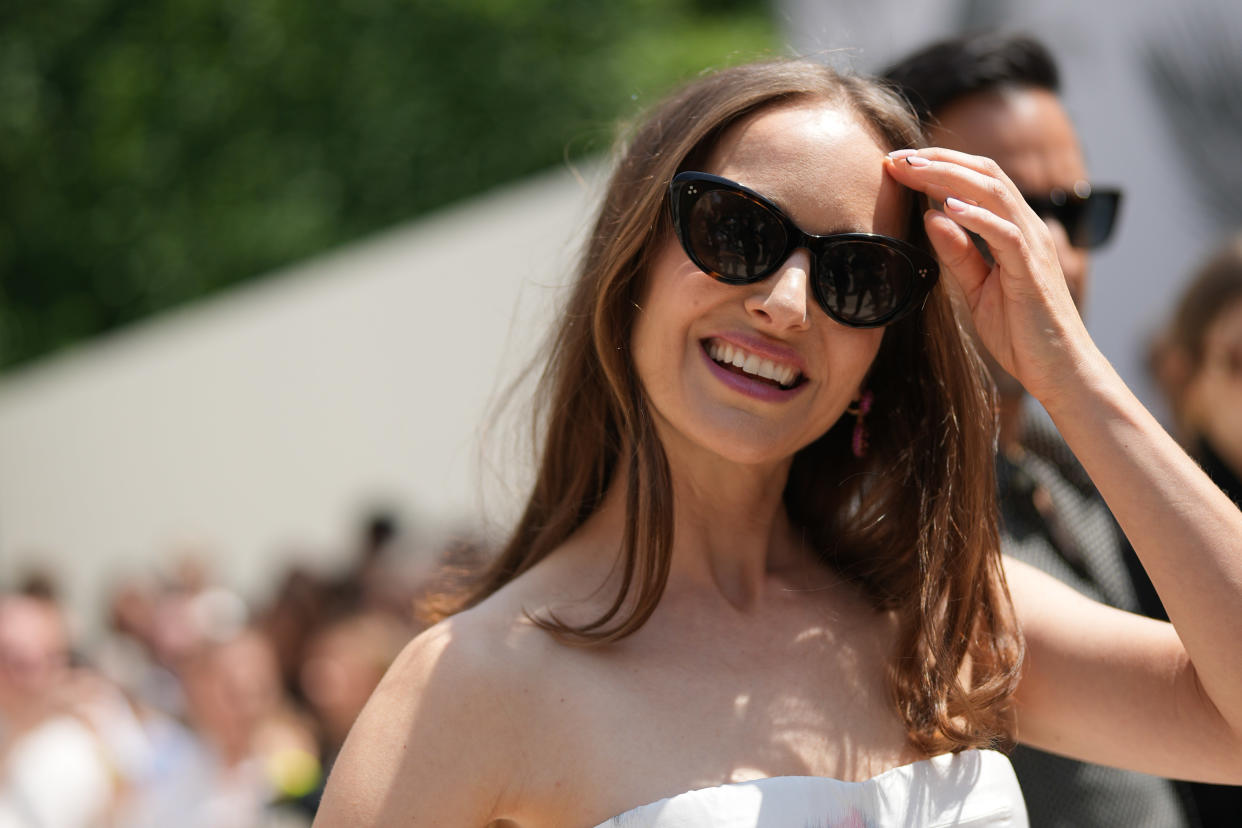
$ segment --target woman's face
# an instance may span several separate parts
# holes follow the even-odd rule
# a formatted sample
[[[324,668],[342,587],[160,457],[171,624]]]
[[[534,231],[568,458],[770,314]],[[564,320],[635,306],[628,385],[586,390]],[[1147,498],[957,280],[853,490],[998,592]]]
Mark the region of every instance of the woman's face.
[[[1216,316],[1204,334],[1203,360],[1187,389],[1187,410],[1191,423],[1234,468],[1242,470],[1242,301],[1235,301],[1229,308]]]
[[[805,250],[797,250],[778,271],[759,283],[742,286],[724,284],[703,273],[687,257],[671,232],[659,247],[647,277],[631,341],[636,368],[655,413],[662,440],[670,450],[681,440],[738,463],[760,464],[784,461],[822,435],[860,394],[864,378],[880,346],[883,330],[848,328],[830,319],[814,301],[809,282],[810,258]],[[883,171],[884,151],[851,112],[821,102],[771,108],[741,121],[726,132],[703,170],[734,180],[772,199],[801,228],[810,233],[869,232],[901,237],[905,202],[900,186]],[[738,354],[762,365],[743,365],[786,380],[794,373],[792,388],[724,363],[737,360]]]

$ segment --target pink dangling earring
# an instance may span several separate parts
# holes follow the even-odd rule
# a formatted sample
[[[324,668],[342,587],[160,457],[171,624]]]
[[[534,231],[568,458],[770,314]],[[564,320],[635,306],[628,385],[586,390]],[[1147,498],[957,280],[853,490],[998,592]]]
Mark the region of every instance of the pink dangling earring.
[[[851,441],[852,453],[857,458],[861,458],[865,455],[868,445],[868,438],[865,423],[865,417],[870,412],[874,398],[873,392],[866,390],[855,403],[847,408],[847,413],[853,414],[856,418]]]

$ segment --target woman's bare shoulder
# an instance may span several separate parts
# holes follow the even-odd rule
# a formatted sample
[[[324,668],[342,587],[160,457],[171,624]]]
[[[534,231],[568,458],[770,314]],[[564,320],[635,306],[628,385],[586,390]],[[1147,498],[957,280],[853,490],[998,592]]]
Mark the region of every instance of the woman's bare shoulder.
[[[514,769],[521,768],[532,722],[538,721],[540,674],[550,656],[550,637],[531,623],[512,600],[499,598],[444,620],[415,637],[398,656],[352,729],[332,773],[317,825],[445,824],[485,824],[495,819],[512,818],[506,798],[515,788]]]

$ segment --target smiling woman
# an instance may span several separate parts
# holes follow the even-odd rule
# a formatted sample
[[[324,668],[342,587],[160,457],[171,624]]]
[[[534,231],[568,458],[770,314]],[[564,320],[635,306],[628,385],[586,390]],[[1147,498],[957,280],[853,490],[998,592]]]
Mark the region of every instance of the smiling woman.
[[[699,80],[655,109],[622,152],[544,370],[543,454],[534,490],[507,546],[457,610],[406,647],[353,729],[329,784],[319,825],[619,825],[951,824],[1025,825],[1021,794],[1000,749],[1017,736],[1045,747],[1148,771],[1221,779],[1242,777],[1242,668],[1215,636],[1222,623],[1241,634],[1242,517],[1162,433],[1095,349],[1075,312],[1046,227],[996,165],[983,158],[924,148],[915,116],[882,86],[810,63],[779,62],[737,67]],[[1128,529],[1179,625],[1177,630],[1098,607],[999,555],[992,481],[994,417],[987,375],[961,332],[946,286],[952,280],[994,357],[1046,405]],[[996,264],[986,264],[965,230],[984,238]],[[921,192],[946,208],[923,213]]]

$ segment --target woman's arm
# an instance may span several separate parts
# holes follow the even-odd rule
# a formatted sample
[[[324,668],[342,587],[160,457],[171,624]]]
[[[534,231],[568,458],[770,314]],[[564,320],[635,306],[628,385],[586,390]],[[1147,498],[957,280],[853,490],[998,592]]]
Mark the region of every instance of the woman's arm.
[[[508,748],[519,743],[514,730],[524,718],[509,709],[514,700],[500,697],[490,679],[487,655],[460,632],[457,618],[437,625],[413,640],[396,660],[355,723],[334,766],[315,823],[316,828],[340,826],[483,826],[505,815],[503,797],[512,769],[517,765]]]
[[[1206,694],[1173,626],[1096,603],[1043,572],[1018,560],[1005,560],[1010,590],[1026,636],[1027,652],[1022,680],[1015,698],[1019,740],[1041,749],[1088,761],[1157,775],[1236,784],[1242,777],[1242,761],[1235,732]]]
[[[927,165],[901,158],[887,162],[893,177],[946,205],[925,215],[926,229],[947,274],[961,291],[983,344],[1043,405],[1113,511],[1154,582],[1176,630],[1070,597],[1064,588],[1023,568],[1014,568],[1014,597],[1031,650],[1019,698],[1022,734],[1038,744],[1085,758],[1158,773],[1242,780],[1242,514],[1204,475],[1131,393],[1092,342],[1069,296],[1048,229],[992,161],[939,148],[917,151]],[[979,234],[990,247],[996,264],[987,264],[963,229]],[[1196,745],[1213,745],[1210,774]]]

